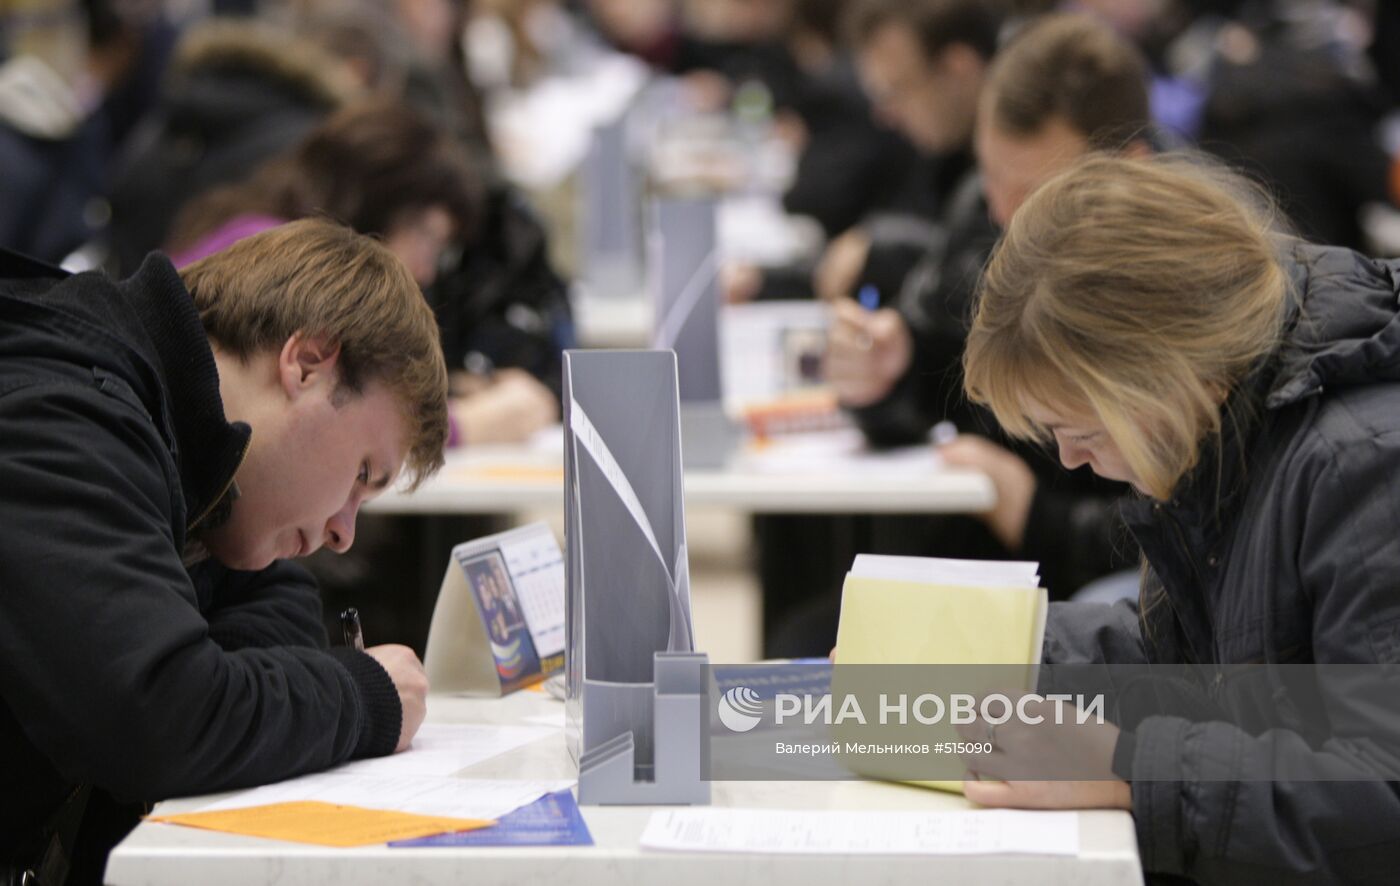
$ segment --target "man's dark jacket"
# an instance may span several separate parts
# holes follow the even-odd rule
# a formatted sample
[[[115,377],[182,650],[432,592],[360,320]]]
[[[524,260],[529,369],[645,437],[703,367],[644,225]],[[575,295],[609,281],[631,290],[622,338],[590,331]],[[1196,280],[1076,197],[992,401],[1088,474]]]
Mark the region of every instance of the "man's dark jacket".
[[[1138,840],[1145,869],[1211,883],[1393,883],[1400,868],[1400,798],[1395,784],[1380,780],[1276,781],[1273,766],[1319,774],[1389,754],[1387,765],[1368,772],[1396,772],[1398,752],[1348,731],[1348,725],[1366,721],[1368,697],[1333,693],[1326,702],[1329,724],[1312,723],[1297,695],[1274,693],[1262,713],[1240,708],[1250,681],[1268,669],[1221,672],[1223,664],[1393,665],[1400,662],[1400,263],[1373,261],[1344,249],[1296,245],[1289,252],[1292,283],[1284,345],[1258,366],[1226,403],[1224,432],[1166,502],[1140,500],[1124,506],[1125,519],[1149,562],[1140,605],[1052,604],[1044,651],[1045,662],[1197,664],[1201,694],[1228,714],[1231,722],[1193,722],[1178,716],[1151,715],[1120,736],[1114,771],[1130,779]],[[1314,747],[1290,723],[1332,736]]]
[[[33,850],[33,834],[81,784],[92,785],[94,800],[144,801],[270,782],[356,757],[390,753],[397,742],[402,716],[393,684],[374,658],[346,649],[328,650],[316,587],[300,568],[280,562],[259,573],[232,572],[207,559],[189,569],[185,564],[202,528],[217,519],[250,441],[250,428],[224,418],[215,361],[191,297],[166,258],[153,254],[132,278],[116,284],[94,273],[71,276],[0,251],[0,762],[0,861]]]

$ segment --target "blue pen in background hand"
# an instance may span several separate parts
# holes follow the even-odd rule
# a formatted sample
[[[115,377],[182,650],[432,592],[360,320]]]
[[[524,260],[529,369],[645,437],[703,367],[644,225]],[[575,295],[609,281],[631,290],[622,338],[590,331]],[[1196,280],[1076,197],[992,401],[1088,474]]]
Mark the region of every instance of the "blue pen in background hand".
[[[872,313],[878,309],[880,298],[879,289],[873,284],[868,283],[861,286],[856,295],[856,300],[867,313]],[[857,347],[863,352],[868,352],[872,349],[874,342],[869,330],[868,325],[863,319],[860,324],[861,328],[858,337]]]
[[[935,446],[947,445],[957,438],[959,432],[955,424],[947,420],[943,420],[934,425],[931,432],[932,439]],[[857,301],[866,311],[873,312],[879,308],[880,296],[879,289],[873,284],[867,283],[860,287],[857,294]],[[864,334],[861,342],[862,350],[870,350],[873,342],[868,334]]]

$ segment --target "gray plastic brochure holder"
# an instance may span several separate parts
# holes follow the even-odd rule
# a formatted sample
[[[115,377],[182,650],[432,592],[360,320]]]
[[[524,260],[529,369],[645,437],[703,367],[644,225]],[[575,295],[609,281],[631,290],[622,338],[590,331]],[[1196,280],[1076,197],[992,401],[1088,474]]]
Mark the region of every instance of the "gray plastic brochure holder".
[[[654,658],[654,684],[646,685],[652,709],[650,763],[638,763],[638,730],[629,727],[579,757],[579,801],[586,805],[617,805],[708,804],[711,798],[710,783],[702,778],[702,760],[707,753],[706,688],[708,657],[703,653],[678,653],[656,652]]]
[[[580,263],[583,281],[602,298],[619,298],[634,294],[643,283],[641,214],[642,200],[641,187],[629,156],[627,118],[626,114],[595,127],[591,135],[588,151],[580,170],[575,214]]]
[[[692,469],[714,469],[724,466],[740,437],[739,428],[724,412],[719,333],[720,303],[717,216],[717,200],[704,196],[660,197],[651,203],[648,233],[651,277],[649,286],[654,307],[653,348],[673,348],[677,356],[681,425],[685,442],[685,467]]]
[[[708,804],[711,786],[701,778],[707,731],[706,655],[694,652],[684,517],[676,359],[671,351],[567,351],[564,356],[566,652],[566,740],[579,769],[578,796],[582,804]]]
[[[652,347],[675,350],[678,364],[678,392],[682,403],[721,401],[722,387],[719,347],[719,274],[717,217],[717,201],[711,197],[657,197],[650,206],[648,237],[650,277],[648,284],[654,304]]]

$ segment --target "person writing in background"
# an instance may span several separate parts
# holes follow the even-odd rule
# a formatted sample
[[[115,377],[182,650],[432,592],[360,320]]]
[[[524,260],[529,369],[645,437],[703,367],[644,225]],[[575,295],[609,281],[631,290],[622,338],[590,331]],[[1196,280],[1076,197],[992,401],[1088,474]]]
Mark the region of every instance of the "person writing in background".
[[[408,747],[425,716],[427,682],[421,663],[407,646],[328,647],[316,585],[292,560],[324,547],[342,553],[353,545],[359,507],[406,474],[418,482],[440,468],[447,431],[447,376],[433,316],[405,266],[381,243],[329,222],[304,219],[249,237],[178,272],[158,253],[121,283],[96,273],[73,275],[0,252],[0,475],[0,741],[6,762],[0,773],[0,873],[38,872],[41,882],[64,882],[63,864],[71,864],[71,883],[99,882],[107,851],[136,823],[146,804],[166,797],[256,785]]]
[[[423,288],[433,286],[445,254],[456,248],[473,249],[475,240],[490,235],[477,229],[484,213],[480,176],[443,129],[412,109],[381,102],[355,103],[327,118],[290,151],[265,163],[247,180],[206,191],[179,212],[167,247],[177,267],[223,248],[245,236],[292,219],[324,214],[363,233],[380,236]],[[452,445],[520,442],[558,420],[559,404],[553,392],[523,368],[506,367],[476,374],[459,365],[451,370]]]
[[[985,213],[977,209],[972,136],[978,94],[985,79],[1003,18],[997,6],[976,0],[863,0],[849,4],[845,23],[849,46],[875,119],[900,133],[918,152],[918,162],[903,174],[892,168],[885,175],[899,177],[890,197],[873,204],[857,225],[832,240],[813,277],[813,290],[839,313],[847,305],[864,314],[854,300],[861,292],[876,309],[869,312],[876,324],[887,324],[894,314],[895,292],[934,243],[945,244],[949,263],[966,262],[961,271],[973,276],[996,235]],[[835,639],[841,587],[830,578],[844,570],[856,551],[973,557],[1003,555],[1003,548],[978,520],[968,515],[929,516],[814,514],[755,516],[758,569],[764,597],[765,656],[788,657],[816,654]],[[853,413],[865,437],[878,447],[913,442],[927,435],[932,420],[912,438],[886,432],[890,422],[865,422]],[[955,378],[936,378],[927,387],[935,410],[960,397]],[[821,374],[834,381],[843,354],[829,342]],[[852,351],[874,337],[863,330],[852,336]],[[840,335],[839,320],[829,337],[832,342]],[[949,358],[960,353],[961,332]],[[962,210],[971,197],[973,211]]]
[[[1056,447],[1062,464],[1128,483],[1139,493],[1122,512],[1146,559],[1140,599],[1114,605],[1052,604],[1042,653],[1045,663],[1193,663],[1200,682],[1226,663],[1393,665],[1397,647],[1383,640],[1400,620],[1400,543],[1394,520],[1400,477],[1400,328],[1395,281],[1400,267],[1339,248],[1315,246],[1281,234],[1264,199],[1228,173],[1196,160],[1093,156],[1038,188],[1013,216],[981,282],[964,360],[967,394],[990,409],[1008,433]],[[1107,723],[1095,781],[968,781],[967,798],[984,805],[1045,808],[1131,808],[1145,869],[1203,882],[1383,882],[1394,878],[1400,803],[1394,785],[1379,778],[1325,781],[1320,773],[1370,759],[1384,749],[1349,732],[1367,715],[1365,695],[1333,695],[1326,704],[1333,737],[1316,747],[1297,732],[1302,698],[1276,691],[1268,703],[1278,725],[1256,735],[1228,722],[1196,722],[1172,715],[1149,716],[1126,731]],[[1014,761],[1038,753],[1013,724],[997,734],[1002,757]],[[1264,772],[1319,773],[1313,781],[1278,781]],[[1201,687],[1201,693],[1228,707],[1232,696]]]
[[[813,288],[818,297],[838,305],[853,299],[866,283],[891,296],[931,239],[950,240],[947,253],[984,253],[992,234],[983,217],[965,216],[963,208],[976,191],[972,140],[978,100],[996,49],[1002,17],[991,5],[973,0],[863,0],[853,6],[847,21],[861,80],[876,119],[903,135],[920,153],[926,172],[913,185],[920,203],[917,211],[904,208],[881,208],[830,242],[813,275]],[[886,315],[876,311],[876,327],[889,323]]]
[[[1016,210],[1038,186],[1092,152],[1103,151],[1137,157],[1151,153],[1147,68],[1138,50],[1104,24],[1085,15],[1058,14],[1044,17],[1028,25],[1002,52],[993,67],[979,107],[975,149],[989,216],[1003,231]],[[992,478],[998,493],[997,505],[982,517],[1010,552],[1027,552],[1027,532],[1031,533],[1029,553],[1038,558],[1064,545],[1065,540],[1045,537],[1051,526],[1072,526],[1074,532],[1114,539],[1117,534],[1103,524],[1119,525],[1111,515],[1117,495],[1078,496],[1058,490],[1054,481],[1044,485],[1022,453],[978,434],[963,434],[939,449],[947,464],[982,470]],[[1066,515],[1078,513],[1082,520],[1066,519]]]
[[[902,286],[873,311],[848,297],[835,300],[826,364],[827,379],[873,443],[921,440],[935,423],[950,418],[966,431],[987,423],[987,415],[962,403],[959,366],[969,322],[971,294],[995,239],[987,218],[1000,230],[1034,188],[1094,150],[1138,156],[1150,152],[1147,68],[1139,52],[1105,25],[1084,15],[1058,14],[1041,17],[1025,27],[994,57],[977,105],[974,143],[979,177],[975,198],[964,202],[949,228],[987,233],[962,240],[936,239]],[[1066,594],[1103,571],[1106,554],[1120,543],[1112,508],[1118,492],[1060,480],[1027,451],[988,426],[988,436],[965,432],[938,449],[948,464],[984,471],[995,483],[998,503],[981,517],[1009,554],[1043,561]]]
[[[885,292],[876,309],[846,297],[834,302],[824,372],[846,409],[872,446],[924,443],[936,422],[949,421],[962,431],[951,442],[939,441],[939,452],[948,464],[983,471],[996,487],[996,505],[980,515],[918,516],[906,532],[890,531],[891,541],[870,534],[882,552],[954,557],[1035,559],[1051,599],[1066,599],[1093,581],[1105,598],[1135,590],[1135,578],[1127,571],[1136,555],[1115,510],[1124,488],[1082,471],[1066,476],[1041,452],[1007,438],[987,412],[967,402],[961,387],[961,361],[975,283],[994,243],[997,229],[1035,186],[1093,150],[1145,153],[1149,117],[1145,63],[1136,49],[1095,19],[1077,15],[1047,15],[1032,22],[999,51],[986,74],[975,121],[978,172],[947,224],[957,237],[930,237],[921,259],[897,290]],[[835,637],[840,600],[838,587],[798,607],[784,620],[769,654],[807,654],[826,649]],[[773,571],[783,576],[793,571],[787,552],[815,534],[790,532]],[[794,584],[804,599],[821,578],[816,576]],[[915,533],[923,540],[900,548],[903,535]]]

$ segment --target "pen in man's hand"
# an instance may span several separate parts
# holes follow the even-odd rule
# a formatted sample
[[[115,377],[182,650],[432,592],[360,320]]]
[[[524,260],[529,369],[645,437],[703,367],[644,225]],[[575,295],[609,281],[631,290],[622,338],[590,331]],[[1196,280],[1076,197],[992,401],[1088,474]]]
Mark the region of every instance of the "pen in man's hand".
[[[345,644],[359,651],[364,651],[362,628],[358,608],[352,607],[343,611],[340,617],[344,634]]]

